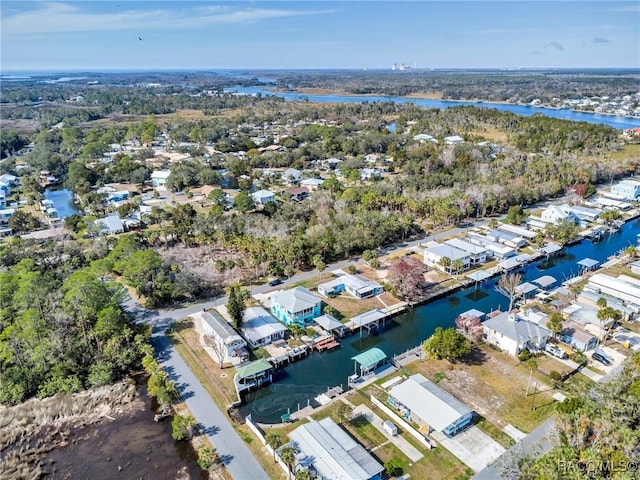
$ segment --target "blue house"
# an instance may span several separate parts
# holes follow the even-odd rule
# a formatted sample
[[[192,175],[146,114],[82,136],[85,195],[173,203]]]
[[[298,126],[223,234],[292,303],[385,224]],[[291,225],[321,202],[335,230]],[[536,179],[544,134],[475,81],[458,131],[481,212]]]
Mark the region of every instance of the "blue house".
[[[598,341],[596,337],[579,328],[574,322],[565,322],[565,326],[558,336],[559,336],[560,341],[570,346],[576,350],[582,352],[596,348]]]
[[[365,278],[359,275],[355,275],[345,274],[328,282],[318,285],[318,293],[326,297],[338,295],[340,292],[345,291],[351,295],[359,299],[367,298],[378,295],[384,292],[384,288],[376,282]]]
[[[322,301],[317,297],[303,287],[299,286],[293,289],[275,292],[271,297],[271,311],[273,315],[286,325],[288,326],[294,323],[300,326],[304,326],[308,322],[322,315],[321,308]]]

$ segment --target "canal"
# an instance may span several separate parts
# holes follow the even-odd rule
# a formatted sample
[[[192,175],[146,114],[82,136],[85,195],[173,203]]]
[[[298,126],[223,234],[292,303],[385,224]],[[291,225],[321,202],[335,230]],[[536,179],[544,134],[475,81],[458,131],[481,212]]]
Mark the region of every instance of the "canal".
[[[74,201],[73,192],[69,190],[60,188],[47,188],[44,192],[44,198],[52,201],[56,210],[58,211],[59,217],[63,219],[72,215],[80,212],[78,205]]]
[[[479,287],[470,287],[416,308],[394,318],[383,332],[375,336],[354,334],[342,340],[340,349],[329,352],[312,354],[305,359],[277,371],[274,383],[250,393],[245,398],[246,403],[240,408],[243,415],[252,414],[254,420],[265,423],[278,423],[282,414],[305,407],[316,396],[331,387],[339,385],[346,387],[347,377],[354,373],[354,363],[350,358],[372,347],[380,348],[390,357],[417,345],[429,337],[437,327],[451,327],[460,313],[473,308],[486,312],[508,308],[508,299],[494,289],[499,278],[492,278]],[[610,256],[636,243],[636,236],[640,231],[640,221],[635,220],[625,224],[618,233],[607,235],[598,244],[588,240],[564,249],[563,254],[548,261],[539,261],[531,264],[524,270],[523,281],[533,280],[543,275],[550,275],[562,282],[579,274],[578,261],[584,258],[590,258],[603,262]]]

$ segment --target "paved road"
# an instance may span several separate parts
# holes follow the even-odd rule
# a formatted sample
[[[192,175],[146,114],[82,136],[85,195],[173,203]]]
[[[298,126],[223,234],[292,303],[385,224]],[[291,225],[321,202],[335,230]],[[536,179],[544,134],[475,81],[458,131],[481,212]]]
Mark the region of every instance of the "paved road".
[[[151,324],[154,328],[151,341],[156,353],[157,360],[177,387],[194,417],[221,457],[229,474],[236,480],[269,480],[268,476],[245,443],[234,429],[225,412],[221,411],[173,346],[166,336],[166,327],[174,321],[197,311],[214,306],[216,301],[207,301],[181,309],[150,311],[143,308],[130,299],[124,306],[140,321]]]

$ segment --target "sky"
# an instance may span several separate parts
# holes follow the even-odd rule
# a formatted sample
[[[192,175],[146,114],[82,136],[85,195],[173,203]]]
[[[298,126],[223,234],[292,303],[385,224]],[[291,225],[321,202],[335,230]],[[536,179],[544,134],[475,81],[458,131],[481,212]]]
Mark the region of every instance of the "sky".
[[[67,71],[233,69],[390,69],[393,64],[422,68],[640,68],[640,4],[639,0],[501,1],[486,0],[466,1],[390,1],[227,1],[130,1],[126,0],[41,2],[30,0],[1,0],[0,5],[0,70],[4,73],[23,71]]]

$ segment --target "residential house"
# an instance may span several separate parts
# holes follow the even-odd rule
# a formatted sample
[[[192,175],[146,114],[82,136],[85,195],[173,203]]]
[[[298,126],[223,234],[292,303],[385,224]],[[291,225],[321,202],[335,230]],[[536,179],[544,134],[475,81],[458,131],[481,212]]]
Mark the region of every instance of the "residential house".
[[[330,416],[319,421],[313,420],[298,427],[288,434],[296,454],[295,459],[294,471],[300,468],[306,469],[312,474],[312,478],[325,479],[374,480],[381,479],[384,468],[363,446],[358,443],[343,429],[333,421]]]
[[[378,283],[359,275],[344,274],[330,281],[318,285],[318,293],[326,297],[338,295],[340,292],[345,291],[356,298],[361,299],[372,297],[380,294],[384,292],[384,288]]]
[[[580,325],[574,322],[564,322],[563,328],[558,335],[560,341],[570,346],[575,350],[582,352],[596,348],[598,343],[598,338],[588,333],[581,328]]]
[[[597,273],[590,276],[585,289],[592,292],[605,294],[636,306],[640,306],[640,285],[638,285],[636,280],[631,277],[623,275],[616,277],[600,273]]]
[[[301,181],[301,186],[307,188],[312,191],[316,190],[324,183],[324,179],[310,178],[309,179],[305,179]]]
[[[424,262],[428,265],[446,272],[447,273],[453,273],[452,264],[457,260],[462,261],[463,267],[464,270],[468,269],[471,263],[471,258],[468,252],[447,244],[438,244],[424,250]],[[450,261],[448,265],[443,265],[443,258],[448,258]]]
[[[611,192],[614,196],[618,197],[623,200],[628,201],[633,201],[637,200],[640,195],[640,182],[636,180],[629,179],[625,179],[616,184],[611,187]]]
[[[524,349],[534,352],[542,350],[546,344],[547,340],[552,336],[552,332],[542,326],[526,320],[517,315],[506,312],[499,312],[498,314],[491,317],[483,322],[483,339],[487,342],[514,356],[518,355]]]
[[[557,225],[565,221],[568,221],[577,224],[581,223],[579,219],[571,210],[567,211],[559,206],[554,205],[550,205],[541,213],[541,220],[546,223],[549,223]]]
[[[248,307],[243,314],[243,321],[240,327],[240,332],[253,350],[262,347],[280,339],[284,338],[287,331],[287,328],[262,307]]]
[[[282,173],[282,178],[287,184],[292,185],[297,185],[301,179],[302,171],[292,168],[288,168]]]
[[[499,231],[500,230],[514,234],[517,236],[525,238],[531,240],[536,237],[536,232],[530,230],[526,228],[508,224],[501,224],[497,227]]]
[[[505,245],[491,240],[487,237],[475,234],[469,234],[466,238],[467,241],[474,244],[479,245],[485,248],[489,257],[493,257],[499,260],[503,260],[516,255],[514,248]]]
[[[387,402],[400,412],[404,418],[422,427],[451,436],[456,434],[472,423],[474,414],[472,410],[450,394],[420,374],[414,374],[404,381],[392,387],[388,392],[389,396]]]
[[[444,138],[444,141],[446,145],[455,145],[464,143],[464,139],[461,137],[457,135],[452,135],[454,136],[449,136]]]
[[[432,136],[427,134],[421,133],[422,134],[418,134],[413,137],[413,140],[418,141],[421,143],[427,142],[438,143],[437,139],[436,139]]]
[[[231,326],[221,315],[214,311],[208,312],[201,312],[191,315],[195,319],[199,319],[201,322],[202,330],[205,336],[210,338],[215,345],[219,346],[223,354],[222,362],[230,362],[235,359],[244,360],[248,358],[248,353],[246,349],[247,343]]]
[[[298,187],[290,189],[286,192],[289,194],[292,201],[298,202],[308,198],[310,193],[307,187],[301,186],[303,187]]]
[[[381,172],[377,169],[365,168],[361,170],[361,174],[360,176],[362,181],[369,180],[375,180],[381,178]]]
[[[6,200],[6,194],[4,190],[0,190],[0,209],[5,209],[7,205]]]
[[[454,238],[449,240],[445,241],[445,244],[461,250],[467,252],[469,255],[470,262],[469,262],[471,266],[483,264],[487,261],[488,254],[487,250],[483,247],[458,238]]]
[[[159,187],[164,188],[172,171],[168,170],[159,170],[157,171],[153,171],[151,175],[152,185],[155,189]]]
[[[121,219],[118,214],[113,214],[106,217],[100,219],[96,219],[94,223],[99,230],[98,232],[100,235],[105,234],[116,234],[124,232],[124,227]]]
[[[276,202],[275,194],[268,190],[259,190],[259,191],[252,193],[251,196],[253,200],[256,205],[265,205],[270,202]]]
[[[6,225],[10,217],[15,213],[16,209],[14,208],[7,208],[3,209],[0,209],[0,225]]]
[[[274,292],[271,296],[271,311],[273,315],[286,325],[288,326],[294,323],[301,326],[322,314],[321,309],[322,301],[317,297],[303,287],[299,286],[293,289]]]

